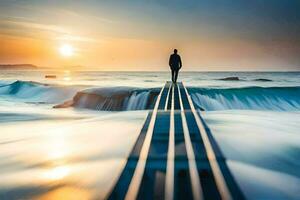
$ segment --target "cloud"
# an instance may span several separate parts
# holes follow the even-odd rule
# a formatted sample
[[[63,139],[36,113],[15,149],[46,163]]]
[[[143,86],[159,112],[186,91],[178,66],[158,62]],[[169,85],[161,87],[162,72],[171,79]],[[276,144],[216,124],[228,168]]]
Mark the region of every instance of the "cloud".
[[[1,19],[0,24],[6,26],[6,27],[10,27],[13,29],[25,28],[26,29],[33,29],[39,31],[44,31],[58,33],[70,34],[71,32],[65,28],[60,26],[49,24],[36,23],[36,22],[20,20],[22,18],[15,18],[13,19],[2,20]]]
[[[88,42],[97,43],[104,42],[102,41],[101,40],[89,37],[75,35],[71,35],[65,34],[67,35],[58,36],[54,39],[56,40],[63,41],[71,41],[84,42]]]
[[[50,24],[46,24],[34,22],[26,19],[27,18],[23,18],[17,17],[19,18],[13,18],[2,20],[0,20],[0,34],[3,35],[23,37],[26,37],[36,39],[41,39],[65,41],[87,42],[91,42],[96,43],[101,42],[101,40],[76,34],[69,30],[68,28],[61,26]]]

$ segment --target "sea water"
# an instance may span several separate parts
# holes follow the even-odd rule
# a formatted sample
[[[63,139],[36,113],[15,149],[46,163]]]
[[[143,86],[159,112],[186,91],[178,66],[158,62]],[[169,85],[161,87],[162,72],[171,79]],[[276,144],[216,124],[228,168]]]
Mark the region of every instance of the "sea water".
[[[122,170],[128,155],[141,129],[148,112],[154,102],[159,90],[170,77],[168,72],[100,72],[90,71],[86,72],[54,71],[0,71],[0,199],[30,199],[34,198],[54,199],[65,198],[74,199],[105,198]],[[300,161],[300,72],[182,72],[178,78],[188,89],[196,108],[200,109],[203,117],[226,157],[228,165],[245,196],[250,199],[299,199],[300,172],[299,174]],[[70,100],[74,103],[59,109],[52,108]],[[58,77],[54,79],[46,79],[45,74],[53,74]]]

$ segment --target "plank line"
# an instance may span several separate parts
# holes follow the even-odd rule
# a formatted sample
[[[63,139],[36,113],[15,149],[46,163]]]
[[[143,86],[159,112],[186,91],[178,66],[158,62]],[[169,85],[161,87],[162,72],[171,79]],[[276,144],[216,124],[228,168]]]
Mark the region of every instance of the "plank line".
[[[178,85],[177,85],[179,93],[180,106],[181,110],[182,123],[183,127],[184,139],[186,144],[186,148],[188,159],[189,165],[189,169],[191,181],[193,194],[193,198],[196,199],[204,199],[202,189],[200,183],[199,176],[195,159],[195,154],[194,154],[192,145],[190,135],[188,128],[183,105],[180,90]]]
[[[169,86],[169,87],[166,100],[165,105],[165,106],[164,110],[167,111],[168,106],[169,96],[171,88],[171,86]]]
[[[170,118],[169,140],[168,148],[167,165],[166,177],[165,188],[165,199],[169,200],[173,200],[174,194],[174,165],[175,151],[174,146],[175,148],[175,137],[174,133],[175,129],[174,120],[174,84],[172,84],[172,94]]]

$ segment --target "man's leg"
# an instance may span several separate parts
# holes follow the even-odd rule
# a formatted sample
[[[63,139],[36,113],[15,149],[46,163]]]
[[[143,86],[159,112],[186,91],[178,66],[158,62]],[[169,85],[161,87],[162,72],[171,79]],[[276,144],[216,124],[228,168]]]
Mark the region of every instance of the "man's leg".
[[[175,72],[175,70],[172,70],[171,72],[172,82],[174,82]]]
[[[178,82],[177,81],[179,70],[175,70],[175,73],[174,82]]]

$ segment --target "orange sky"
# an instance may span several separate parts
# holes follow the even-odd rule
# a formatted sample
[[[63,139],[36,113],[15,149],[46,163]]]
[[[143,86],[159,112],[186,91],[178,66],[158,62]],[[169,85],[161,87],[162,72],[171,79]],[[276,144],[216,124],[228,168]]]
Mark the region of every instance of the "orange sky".
[[[41,66],[60,68],[65,68],[69,66],[81,66],[82,70],[92,69],[103,70],[139,70],[143,71],[160,70],[168,70],[168,58],[173,48],[177,48],[182,57],[185,70],[202,70],[206,71],[215,70],[237,70],[241,71],[256,70],[299,70],[300,62],[299,55],[300,51],[299,40],[277,30],[276,24],[268,27],[271,31],[269,36],[260,30],[261,26],[259,19],[250,27],[243,26],[246,21],[236,21],[233,15],[226,13],[225,17],[223,11],[219,11],[212,17],[208,14],[199,17],[194,8],[167,8],[178,12],[178,18],[163,5],[151,4],[144,10],[143,4],[132,4],[133,7],[118,7],[121,3],[112,5],[108,3],[98,4],[93,1],[89,1],[85,4],[44,3],[33,1],[17,4],[6,2],[1,2],[0,27],[0,63],[6,64],[19,63],[29,63]],[[74,55],[67,57],[62,55],[59,50],[63,44],[68,44],[74,48]],[[98,6],[99,10],[92,8]],[[133,9],[135,5],[139,9]],[[108,12],[110,8],[113,12]],[[235,12],[234,8],[231,12]]]

